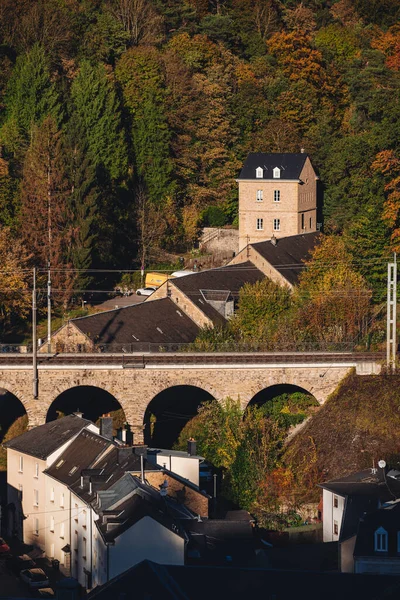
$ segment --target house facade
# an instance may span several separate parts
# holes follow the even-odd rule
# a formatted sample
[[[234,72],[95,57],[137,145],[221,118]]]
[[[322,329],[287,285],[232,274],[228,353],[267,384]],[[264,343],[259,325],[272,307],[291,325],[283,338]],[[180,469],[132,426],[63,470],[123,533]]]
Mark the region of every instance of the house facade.
[[[279,153],[274,154],[260,153],[249,153],[237,180],[239,188],[239,251],[252,243],[274,238],[286,237],[317,230],[317,177],[308,155],[303,152],[299,153]]]
[[[7,501],[12,510],[8,512],[7,525],[8,533],[15,536],[26,544],[33,545],[45,550],[45,537],[47,525],[46,500],[46,478],[43,472],[55,462],[81,431],[87,428],[93,431],[98,431],[97,427],[92,423],[76,415],[70,415],[64,419],[43,425],[40,429],[36,428],[27,432],[5,444],[7,451]]]

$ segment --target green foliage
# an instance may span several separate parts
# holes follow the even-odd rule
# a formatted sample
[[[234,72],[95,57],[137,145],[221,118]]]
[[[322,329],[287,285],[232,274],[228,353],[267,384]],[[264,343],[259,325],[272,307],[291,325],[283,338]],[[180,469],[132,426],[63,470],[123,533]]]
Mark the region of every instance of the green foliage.
[[[41,45],[35,44],[31,51],[24,55],[19,56],[13,71],[7,87],[5,102],[6,106],[6,119],[0,132],[1,138],[8,151],[17,155],[21,152],[29,137],[35,125],[40,124],[46,115],[51,114],[57,119],[60,111],[57,94],[54,84],[51,80],[47,56]]]
[[[222,227],[226,224],[227,220],[226,216],[223,210],[218,206],[210,206],[202,213],[202,221],[204,226],[209,227]]]
[[[237,449],[240,442],[240,431],[242,419],[242,413],[239,402],[228,398],[223,402],[219,403],[214,401],[203,404],[199,409],[198,416],[190,421],[183,429],[176,444],[177,449],[186,449],[187,441],[191,436],[198,441],[198,451],[202,455],[217,468],[229,469],[235,459]]]
[[[311,407],[319,405],[313,396],[300,392],[296,392],[291,394],[286,393],[276,397],[264,403],[259,410],[261,414],[277,422],[279,426],[287,429],[302,422],[307,416]]]
[[[23,434],[27,430],[28,424],[28,416],[25,414],[17,419],[10,427],[3,437],[2,440],[2,444],[6,442],[11,440],[16,437]],[[7,471],[7,449],[2,445],[0,447],[0,471]]]
[[[93,165],[98,170],[102,170],[113,180],[127,178],[128,161],[127,148],[125,140],[125,134],[122,125],[120,105],[112,79],[109,78],[103,65],[93,65],[88,61],[83,61],[71,88],[75,123],[75,129],[79,130],[84,137],[84,141],[87,145],[88,152]]]

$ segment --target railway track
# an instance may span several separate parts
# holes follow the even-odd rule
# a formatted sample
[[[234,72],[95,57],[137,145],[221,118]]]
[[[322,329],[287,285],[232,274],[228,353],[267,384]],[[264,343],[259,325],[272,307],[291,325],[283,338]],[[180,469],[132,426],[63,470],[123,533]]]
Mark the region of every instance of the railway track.
[[[305,352],[269,353],[261,352],[259,353],[160,353],[138,354],[108,354],[104,353],[88,354],[58,354],[50,355],[44,354],[38,356],[38,366],[42,367],[51,366],[97,366],[118,365],[124,368],[143,368],[147,366],[168,365],[200,365],[208,364],[212,365],[243,364],[265,364],[319,363],[323,364],[344,363],[383,362],[386,358],[386,354],[382,352],[369,353],[355,352],[332,353],[324,352]],[[31,354],[0,354],[0,367],[15,366],[27,367],[32,365],[33,358]]]

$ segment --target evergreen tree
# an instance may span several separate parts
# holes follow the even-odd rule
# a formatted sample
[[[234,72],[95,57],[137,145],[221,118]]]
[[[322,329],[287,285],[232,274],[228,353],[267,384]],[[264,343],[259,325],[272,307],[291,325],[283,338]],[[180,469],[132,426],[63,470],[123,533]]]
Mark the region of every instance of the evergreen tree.
[[[74,116],[78,125],[78,129],[84,137],[90,158],[97,171],[103,171],[112,180],[120,180],[127,177],[128,165],[128,157],[124,131],[122,125],[120,106],[113,82],[107,75],[104,66],[100,65],[93,66],[87,61],[83,61],[80,66],[79,72],[74,81],[71,90],[72,99],[74,104]]]
[[[132,120],[132,136],[137,173],[146,184],[150,200],[156,203],[162,204],[163,200],[173,192],[174,186],[172,180],[172,162],[170,156],[170,142],[171,134],[167,123],[165,111],[165,90],[158,53],[154,48],[137,48],[129,51],[122,57],[117,67],[117,78],[122,86],[125,102],[131,114]]]
[[[83,271],[91,266],[94,252],[94,244],[97,235],[98,225],[96,218],[99,193],[96,183],[94,168],[90,163],[86,149],[81,146],[76,130],[71,127],[64,151],[68,161],[68,174],[69,191],[67,195],[67,200],[71,217],[71,224],[72,234],[69,239],[69,246],[67,252],[67,262],[71,263],[73,267],[79,271]],[[91,278],[83,273],[77,272],[75,280],[75,287],[81,290],[87,287]]]
[[[1,131],[1,137],[8,151],[18,156],[23,147],[28,141],[35,126],[40,124],[46,115],[51,114],[58,122],[60,115],[60,108],[54,83],[51,81],[48,63],[44,50],[40,45],[35,44],[31,51],[18,58],[7,88],[5,103],[6,107],[6,118]]]

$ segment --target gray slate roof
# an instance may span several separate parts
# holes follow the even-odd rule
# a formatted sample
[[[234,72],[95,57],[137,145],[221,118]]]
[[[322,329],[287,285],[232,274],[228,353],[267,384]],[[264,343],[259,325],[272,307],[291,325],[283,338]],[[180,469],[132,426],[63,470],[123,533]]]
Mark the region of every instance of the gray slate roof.
[[[58,449],[66,442],[78,434],[89,425],[94,423],[90,421],[73,414],[34,428],[26,432],[4,444],[5,447],[45,460],[49,456]]]
[[[364,516],[360,519],[354,552],[354,556],[377,556],[381,561],[383,557],[395,557],[400,560],[398,549],[398,533],[400,530],[400,502],[396,502],[382,507],[370,514]],[[376,552],[374,548],[375,540],[374,532],[381,527],[388,533],[388,548],[387,552]]]
[[[273,179],[273,170],[276,166],[281,169],[281,179],[288,180],[298,180],[308,155],[305,153],[250,153],[247,158],[239,175],[238,180],[256,179],[256,170],[259,166],[263,168],[263,179]]]
[[[170,282],[186,295],[208,317],[212,320],[214,324],[221,324],[226,323],[226,319],[212,306],[208,303],[206,298],[219,300],[226,299],[227,296],[226,291],[235,301],[239,296],[239,292],[245,283],[255,283],[265,278],[265,275],[249,261],[236,265],[229,265],[224,267],[202,271],[191,275],[187,277],[176,278]],[[225,295],[220,293],[225,291]]]
[[[277,270],[289,283],[293,285],[297,284],[299,276],[304,267],[304,261],[310,257],[310,253],[319,242],[321,235],[318,231],[310,233],[280,238],[278,238],[275,245],[269,241],[257,242],[250,245]]]
[[[97,344],[127,344],[132,345],[140,351],[141,344],[146,343],[162,344],[171,343],[185,343],[192,342],[196,337],[199,331],[198,326],[168,298],[151,301],[103,312],[92,315],[71,320],[72,323]]]

